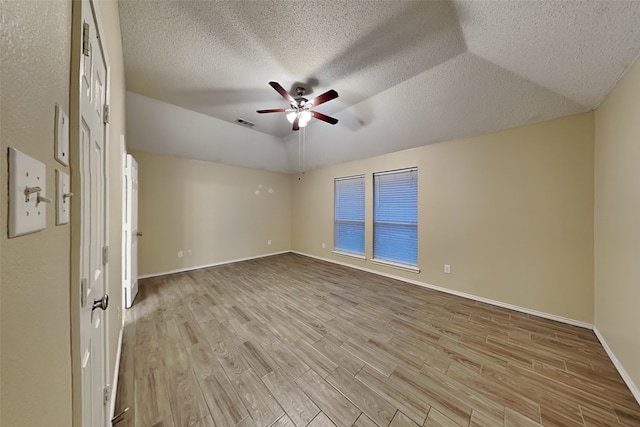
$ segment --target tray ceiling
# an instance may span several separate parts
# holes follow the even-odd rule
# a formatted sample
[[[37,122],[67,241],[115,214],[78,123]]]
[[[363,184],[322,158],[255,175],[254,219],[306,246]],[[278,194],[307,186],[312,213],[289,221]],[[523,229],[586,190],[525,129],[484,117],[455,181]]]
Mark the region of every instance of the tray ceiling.
[[[256,131],[293,146],[298,142],[283,114],[256,114],[257,109],[286,107],[286,103],[267,83],[274,79],[293,93],[298,85],[306,86],[308,99],[332,88],[338,91],[341,97],[317,108],[342,120],[335,127],[319,122],[308,125],[306,136],[358,139],[366,126],[391,128],[395,137],[358,144],[358,150],[331,143],[331,153],[308,159],[312,168],[353,159],[587,111],[595,109],[640,53],[640,2],[602,1],[311,1],[148,1],[120,0],[120,12],[127,90],[137,94],[232,124],[238,117],[256,123],[252,129],[238,127],[238,138],[256,139]],[[208,145],[191,156],[242,165],[242,152],[222,158],[214,151],[229,152],[228,142],[202,135]],[[153,143],[134,122],[141,108],[136,100],[129,114],[130,146],[153,152]],[[280,159],[265,157],[263,168],[287,171]],[[420,128],[419,139],[411,128],[416,120],[430,123],[429,129]],[[241,151],[253,142],[236,143]]]

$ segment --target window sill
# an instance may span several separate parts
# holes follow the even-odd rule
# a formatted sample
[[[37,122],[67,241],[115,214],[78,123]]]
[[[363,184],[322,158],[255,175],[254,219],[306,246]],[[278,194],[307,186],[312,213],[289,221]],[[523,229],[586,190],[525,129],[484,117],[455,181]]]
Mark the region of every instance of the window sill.
[[[420,273],[421,269],[416,266],[398,263],[384,260],[376,259],[371,259],[371,263],[384,266],[398,269],[410,272],[416,273]]]
[[[333,254],[345,257],[356,259],[362,261],[366,261],[366,257],[361,255],[354,254],[346,252],[336,251],[332,251]]]

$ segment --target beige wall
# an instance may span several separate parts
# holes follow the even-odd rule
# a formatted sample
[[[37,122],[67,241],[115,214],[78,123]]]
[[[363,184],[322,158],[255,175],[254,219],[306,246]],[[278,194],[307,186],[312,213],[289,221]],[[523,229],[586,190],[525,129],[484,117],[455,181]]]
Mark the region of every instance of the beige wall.
[[[70,243],[70,225],[55,226],[55,210],[51,206],[47,211],[47,228],[41,232],[8,240],[5,227],[0,235],[0,313],[1,325],[0,348],[1,389],[0,426],[53,426],[68,427],[72,423]],[[45,163],[47,168],[47,195],[52,198],[55,193],[55,169],[74,172],[53,160],[54,106],[57,102],[66,112],[70,113],[69,99],[72,5],[71,1],[1,1],[0,10],[2,17],[2,56],[0,86],[1,99],[0,122],[1,135],[0,184],[0,224],[7,225],[7,147],[14,147]],[[113,79],[111,84],[112,104],[122,110],[112,112],[109,159],[117,158],[113,144],[124,131],[124,89],[122,61],[116,2],[105,2],[102,8]],[[109,291],[112,296],[120,293],[120,254],[118,230],[119,188],[116,162],[111,170],[111,232],[112,259],[117,260],[109,265],[110,278]],[[119,332],[120,314],[110,316],[111,350],[109,369],[113,369],[115,361],[115,341]]]
[[[53,159],[54,107],[57,102],[68,114],[70,47],[71,1],[36,2],[3,1],[0,7],[2,15],[2,58],[0,83],[1,103],[1,122],[0,178],[2,187],[0,197],[1,293],[1,394],[0,425],[5,426],[34,426],[38,425],[69,426],[71,418],[70,309],[69,270],[70,225],[56,226],[54,207],[47,207],[47,228],[41,232],[7,240],[7,147],[14,147],[46,164],[46,193],[51,199],[55,193],[55,169],[70,171]]]
[[[593,113],[587,113],[472,138],[431,145],[309,172],[300,178],[292,177],[292,248],[296,251],[387,273],[469,294],[584,322],[593,322]],[[417,166],[419,179],[419,274],[371,264],[332,254],[333,244],[333,178],[365,173],[367,181],[366,258],[372,257],[372,172]],[[452,274],[443,274],[444,263],[451,264]]]
[[[139,240],[139,275],[156,274],[289,250],[290,246],[291,187],[289,175],[285,174],[131,151],[139,166],[139,230],[144,234]],[[184,258],[177,258],[177,251],[184,251]],[[270,238],[273,244],[266,244]]]
[[[595,325],[635,385],[636,397],[640,395],[640,208],[640,60],[634,65],[595,112]]]

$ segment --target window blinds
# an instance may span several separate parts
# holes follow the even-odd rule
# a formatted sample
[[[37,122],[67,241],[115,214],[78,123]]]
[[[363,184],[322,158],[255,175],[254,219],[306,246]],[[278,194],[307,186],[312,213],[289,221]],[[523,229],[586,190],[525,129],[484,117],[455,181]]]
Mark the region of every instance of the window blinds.
[[[364,175],[342,178],[335,179],[334,222],[335,244],[335,250],[360,255],[364,255],[364,233],[365,211],[365,182]]]
[[[417,265],[417,168],[408,169],[374,174],[374,234],[373,238],[374,254],[374,259],[389,261],[415,266]]]

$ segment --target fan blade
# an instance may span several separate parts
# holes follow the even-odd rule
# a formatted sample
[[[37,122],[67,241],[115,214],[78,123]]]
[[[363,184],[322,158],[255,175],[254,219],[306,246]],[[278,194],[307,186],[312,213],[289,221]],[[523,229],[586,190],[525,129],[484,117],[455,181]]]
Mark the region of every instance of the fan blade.
[[[289,111],[287,110],[289,109],[280,108],[278,109],[271,109],[261,110],[257,110],[257,113],[261,113],[259,114],[266,113],[283,112]]]
[[[270,87],[271,86],[286,100],[291,104],[297,104],[294,98],[278,83],[274,81],[269,82]]]
[[[296,117],[293,122],[293,125],[292,130],[294,131],[298,131],[299,129],[299,117]]]
[[[336,98],[338,97],[338,93],[334,90],[332,89],[307,102],[307,105],[310,104],[314,107],[321,104]]]
[[[338,119],[337,119],[315,111],[311,111],[312,117],[313,117],[331,124],[334,125],[338,123]]]

